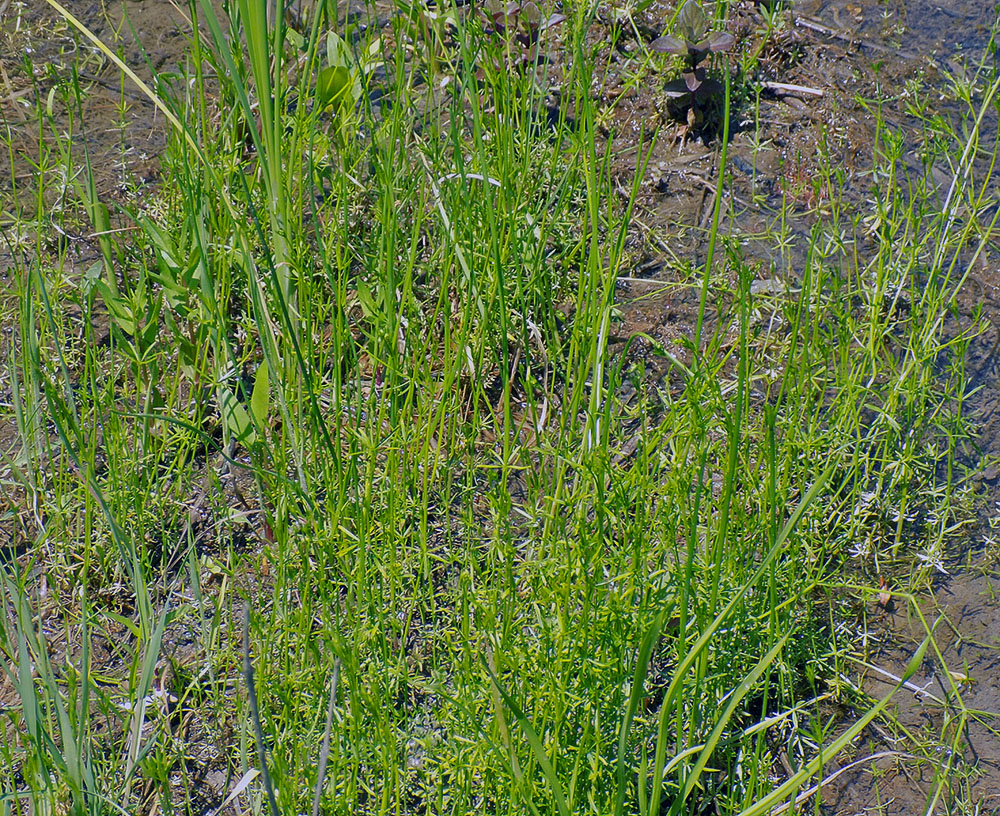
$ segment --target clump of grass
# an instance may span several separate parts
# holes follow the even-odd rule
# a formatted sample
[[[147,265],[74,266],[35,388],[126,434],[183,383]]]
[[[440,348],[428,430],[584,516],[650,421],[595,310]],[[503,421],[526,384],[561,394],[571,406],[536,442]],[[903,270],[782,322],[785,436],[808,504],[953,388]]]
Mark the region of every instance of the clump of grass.
[[[19,348],[11,356],[22,459],[10,474],[34,501],[29,557],[5,567],[7,596],[17,622],[2,631],[3,668],[17,690],[0,741],[10,799],[37,812],[197,811],[190,766],[208,744],[225,749],[211,761],[234,782],[212,804],[232,794],[260,809],[264,794],[255,777],[266,751],[277,811],[431,812],[762,813],[797,794],[892,701],[872,702],[836,737],[823,705],[852,693],[841,684],[849,651],[824,597],[844,583],[835,568],[852,554],[876,565],[914,551],[934,563],[966,508],[955,450],[965,437],[963,348],[978,326],[952,326],[953,304],[973,260],[993,235],[979,155],[982,114],[964,144],[940,146],[958,160],[955,186],[943,204],[918,180],[905,198],[895,195],[899,138],[880,128],[869,225],[832,203],[808,236],[806,265],[782,269],[791,287],[770,300],[754,292],[754,269],[714,216],[695,335],[667,390],[650,385],[610,343],[617,285],[645,155],[622,203],[596,125],[588,7],[571,8],[559,35],[571,59],[559,69],[575,113],[542,130],[542,74],[490,69],[481,25],[460,23],[445,93],[420,85],[421,53],[402,46],[415,32],[403,15],[381,33],[350,31],[332,41],[333,9],[318,3],[300,31],[266,17],[263,4],[234,0],[220,19],[209,2],[193,3],[190,82],[156,98],[174,129],[158,200],[110,209],[98,199],[92,167],[78,168],[41,99],[36,113],[70,171],[84,171],[73,198],[101,234],[99,266],[82,279],[64,275],[41,248],[20,262]],[[239,690],[241,655],[253,652],[259,718]],[[772,780],[778,740],[798,770],[779,785]],[[935,650],[932,625],[897,687]],[[317,784],[318,745],[327,738],[325,784]],[[626,379],[640,383],[640,409],[626,402]],[[85,315],[80,335],[66,331],[69,309]],[[859,260],[864,228],[875,240],[869,262]],[[236,610],[250,609],[243,652]],[[39,172],[37,196],[42,201],[54,174]],[[94,669],[94,644],[106,649],[105,669]],[[62,645],[42,635],[48,625],[66,635]],[[767,240],[783,239],[784,212]],[[133,228],[106,235],[115,218]]]

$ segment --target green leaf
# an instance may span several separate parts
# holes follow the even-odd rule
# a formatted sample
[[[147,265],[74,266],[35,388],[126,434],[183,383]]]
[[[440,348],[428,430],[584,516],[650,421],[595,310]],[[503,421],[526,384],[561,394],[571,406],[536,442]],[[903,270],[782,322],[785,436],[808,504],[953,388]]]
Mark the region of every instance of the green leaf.
[[[571,810],[566,801],[562,786],[550,761],[547,753],[540,739],[524,713],[511,696],[500,686],[498,680],[484,658],[482,663],[489,676],[491,683],[514,715],[519,726],[526,737],[545,778],[549,783],[559,816],[570,816]]]
[[[687,52],[687,47],[684,41],[676,37],[669,35],[665,35],[653,41],[650,45],[651,50],[662,53],[683,54]]]
[[[317,77],[316,90],[317,107],[320,111],[332,107],[336,113],[345,108],[352,108],[360,98],[362,90],[359,76],[346,43],[334,32],[327,34],[327,67],[320,71]]]
[[[677,17],[676,24],[676,30],[681,37],[691,43],[697,43],[703,39],[708,29],[708,21],[702,6],[694,0],[687,0]]]
[[[138,218],[139,223],[144,233],[150,240],[153,246],[156,257],[165,275],[178,272],[182,265],[177,258],[177,249],[168,234],[162,230],[151,220],[147,218]]]
[[[131,305],[126,299],[114,293],[104,281],[95,281],[94,286],[103,299],[112,322],[128,335],[134,335],[137,330],[138,322]]]
[[[257,371],[250,403],[251,411],[257,426],[263,428],[267,419],[269,403],[269,370],[266,358],[262,362]]]
[[[104,269],[104,265],[102,261],[96,261],[87,268],[84,272],[81,284],[81,288],[85,296],[89,296],[98,281],[100,281]]]
[[[306,47],[306,41],[302,34],[287,25],[284,32],[285,39],[292,44],[294,48],[300,51],[304,51]]]
[[[145,320],[145,324],[141,332],[137,333],[136,337],[143,352],[148,350],[155,344],[159,331],[159,315],[162,305],[162,298],[156,297],[148,311]]]
[[[375,37],[361,56],[361,69],[366,75],[369,74],[382,64],[382,43],[380,37]]]
[[[333,67],[342,67],[346,68],[350,67],[351,61],[350,52],[346,43],[336,32],[331,31],[327,34],[326,47],[327,65]]]
[[[379,310],[376,304],[371,290],[364,281],[358,280],[356,290],[360,306],[365,317],[369,319],[375,318],[379,314]]]
[[[227,388],[220,388],[221,411],[223,422],[238,442],[246,446],[251,445],[256,439],[256,434],[249,414],[244,406],[239,401],[233,392]]]
[[[166,408],[167,405],[160,387],[154,385],[150,391],[149,406],[155,411],[160,411]]]
[[[319,108],[324,109],[335,106],[339,109],[341,98],[347,90],[350,80],[350,73],[347,68],[340,66],[332,66],[324,69],[318,74],[316,95]]]
[[[727,32],[718,31],[710,34],[707,39],[709,44],[709,49],[714,52],[719,52],[729,50],[735,43],[735,38]]]
[[[940,617],[932,626],[930,632],[920,644],[908,663],[901,680],[900,684],[908,681],[919,669],[923,662],[934,632],[940,622]]]
[[[352,108],[355,103],[360,96],[360,85],[357,79],[348,68],[340,66],[326,68],[320,72],[317,82],[317,102],[320,109],[333,108],[336,113],[345,108]]]
[[[110,211],[106,204],[100,201],[94,201],[92,206],[91,213],[94,227],[96,233],[107,233],[110,229]]]

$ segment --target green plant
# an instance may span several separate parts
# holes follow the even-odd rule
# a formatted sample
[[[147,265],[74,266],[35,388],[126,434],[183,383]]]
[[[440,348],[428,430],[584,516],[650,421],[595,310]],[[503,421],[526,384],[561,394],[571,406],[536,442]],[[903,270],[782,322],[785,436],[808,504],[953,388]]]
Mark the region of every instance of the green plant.
[[[0,805],[25,811],[202,813],[211,808],[290,812],[555,814],[760,813],[809,800],[826,768],[871,721],[893,731],[892,696],[868,699],[853,680],[873,663],[860,647],[859,597],[883,615],[885,592],[920,623],[914,658],[894,687],[916,669],[952,679],[937,731],[900,733],[910,761],[934,776],[933,800],[969,771],[958,750],[964,725],[987,718],[963,700],[972,668],[949,672],[915,589],[963,532],[971,503],[960,448],[969,441],[965,350],[983,324],[957,307],[969,267],[995,242],[997,215],[987,117],[999,86],[966,90],[965,133],[921,108],[927,167],[953,165],[956,182],[943,201],[932,177],[913,176],[905,144],[873,102],[869,201],[851,199],[823,142],[808,170],[831,196],[813,212],[760,210],[761,231],[747,234],[728,185],[735,147],[723,131],[703,252],[666,262],[658,286],[688,305],[677,345],[620,321],[630,308],[652,134],[641,132],[633,159],[603,126],[633,103],[595,93],[623,71],[628,89],[641,89],[647,68],[594,38],[594,8],[575,6],[558,31],[568,57],[514,71],[502,51],[531,54],[547,24],[525,4],[506,8],[492,42],[475,23],[450,30],[448,76],[425,82],[407,18],[331,36],[333,3],[308,4],[298,33],[248,1],[195,2],[183,81],[136,84],[173,129],[158,188],[143,197],[102,196],[102,168],[75,153],[86,86],[51,71],[33,101],[39,155],[0,192],[17,296],[1,304],[15,337],[8,350],[10,450],[4,452],[6,617],[0,615],[0,659],[15,702],[0,712]],[[687,11],[682,47],[690,74],[724,43]],[[128,68],[114,45],[86,39],[73,54]],[[94,230],[93,253],[79,270],[63,236]],[[550,68],[562,98],[551,129],[534,126],[547,112]],[[666,247],[682,246],[677,225],[659,223]],[[775,780],[780,749],[797,771]],[[162,665],[185,678],[167,686]],[[265,752],[271,790],[260,787]]]
[[[356,64],[344,40],[333,30],[326,34],[326,46],[325,50],[326,66],[317,74],[315,90],[316,107],[319,112],[330,111],[333,118],[337,142],[341,145],[350,136],[356,119],[355,114],[356,108],[362,97],[363,91],[362,81],[365,66]],[[379,42],[374,41],[372,51],[376,50]]]

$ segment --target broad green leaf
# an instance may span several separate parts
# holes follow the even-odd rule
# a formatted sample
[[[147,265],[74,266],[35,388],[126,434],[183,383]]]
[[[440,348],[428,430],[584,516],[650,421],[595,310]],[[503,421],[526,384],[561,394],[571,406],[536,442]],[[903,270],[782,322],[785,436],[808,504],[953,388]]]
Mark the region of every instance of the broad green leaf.
[[[735,38],[727,32],[714,32],[708,36],[709,49],[714,52],[719,52],[729,50],[735,43]]]
[[[244,445],[251,445],[256,439],[256,434],[249,414],[244,406],[239,401],[233,392],[227,388],[220,388],[221,411],[223,422],[238,442]]]
[[[382,55],[382,43],[380,37],[376,37],[369,45],[363,53],[361,57],[361,67],[364,73],[368,74],[381,65],[383,60]]]
[[[100,281],[104,269],[104,265],[102,261],[96,261],[85,270],[82,278],[81,287],[85,296],[89,296],[98,281]]]
[[[702,6],[695,0],[687,0],[676,19],[676,29],[679,35],[690,43],[697,43],[703,39],[708,29],[708,21]]]
[[[269,399],[269,370],[266,358],[264,358],[257,371],[250,403],[251,410],[255,421],[258,427],[264,427],[268,415]]]
[[[930,632],[920,644],[908,663],[901,680],[900,684],[908,681],[919,669],[923,662],[934,632],[940,622],[940,617],[932,626]]]
[[[284,33],[286,40],[292,44],[294,48],[300,51],[304,51],[306,46],[306,41],[302,34],[289,26],[286,26]]]
[[[153,245],[154,251],[161,266],[161,270],[165,275],[171,272],[177,273],[182,266],[177,257],[177,250],[170,237],[151,220],[147,218],[140,218],[139,222],[145,235],[149,238]]]
[[[357,280],[357,294],[359,303],[366,318],[372,319],[377,315],[379,311],[374,299],[374,297],[369,287],[364,281]]]
[[[323,110],[333,106],[335,113],[346,107],[351,109],[361,96],[362,89],[359,76],[347,44],[334,32],[330,32],[327,36],[326,46],[327,66],[317,75],[316,94],[318,109]]]
[[[351,60],[349,48],[343,39],[335,31],[330,31],[327,35],[326,46],[327,66],[349,68],[351,64]]]
[[[520,11],[520,17],[519,22],[522,22],[528,29],[535,28],[541,25],[543,18],[541,11],[535,3],[530,0],[521,4]]]
[[[108,310],[109,315],[114,324],[129,335],[135,335],[138,323],[131,305],[125,298],[113,293],[104,281],[96,281],[94,285],[101,296]]]
[[[650,45],[651,50],[662,53],[681,54],[686,53],[687,47],[685,43],[679,38],[669,35],[665,35],[653,41]]]
[[[338,110],[344,101],[351,83],[350,71],[344,66],[332,66],[324,69],[320,72],[317,81],[317,102],[320,109],[325,109],[331,106]]]

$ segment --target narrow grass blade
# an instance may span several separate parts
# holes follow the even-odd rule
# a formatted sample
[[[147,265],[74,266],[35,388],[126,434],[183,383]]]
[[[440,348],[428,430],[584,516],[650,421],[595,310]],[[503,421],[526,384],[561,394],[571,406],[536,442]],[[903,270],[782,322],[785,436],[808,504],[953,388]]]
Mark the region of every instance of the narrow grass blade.
[[[831,478],[836,465],[830,465],[816,480],[799,503],[778,535],[774,543],[752,576],[734,595],[723,609],[717,615],[695,643],[675,670],[661,705],[656,752],[654,760],[652,789],[648,800],[650,816],[656,816],[659,811],[666,757],[668,717],[673,709],[675,699],[691,667],[708,645],[719,629],[729,618],[736,606],[759,581],[778,554],[804,514]]]
[[[317,774],[317,779],[312,808],[312,816],[319,816],[320,806],[325,780],[326,771],[330,752],[330,742],[336,708],[337,693],[341,662],[338,657],[334,663],[332,681],[323,741],[321,746]]]
[[[686,800],[697,784],[700,776],[714,752],[725,729],[738,706],[779,654],[792,633],[788,631],[758,662],[752,671],[743,680],[730,696],[728,703],[719,717],[698,758],[687,777],[683,790],[671,809],[671,813],[676,814],[682,812]]]
[[[567,804],[562,786],[551,763],[542,743],[527,717],[514,700],[500,685],[495,675],[483,657],[482,663],[488,674],[493,687],[501,696],[508,707],[513,713],[518,724],[528,741],[534,755],[551,789],[560,816],[570,816],[571,811]]]
[[[280,816],[272,783],[267,765],[264,739],[259,710],[255,684],[253,667],[250,652],[250,610],[248,604],[244,610],[243,655],[243,670],[249,700],[258,756],[261,766],[260,770],[265,791],[268,800],[271,816]]]
[[[618,815],[622,814],[626,790],[625,779],[625,763],[628,737],[634,717],[643,698],[645,681],[653,649],[658,640],[664,624],[672,612],[676,602],[672,603],[658,614],[642,640],[636,661],[629,698],[620,729],[616,762],[617,793],[615,811]]]
[[[740,813],[739,816],[758,816],[767,813],[804,784],[835,756],[845,748],[853,743],[855,739],[872,720],[881,713],[901,687],[917,670],[922,662],[932,638],[930,633],[922,642],[909,662],[901,682],[866,712],[861,718],[836,740],[818,753],[816,757],[797,773],[769,794]]]
[[[169,609],[164,609],[145,649],[139,685],[134,691],[135,699],[131,700],[132,710],[127,747],[125,779],[128,785],[136,767],[140,754],[141,734],[145,718],[147,702],[152,688],[156,664],[159,657],[162,638],[169,616]]]

